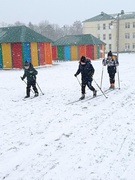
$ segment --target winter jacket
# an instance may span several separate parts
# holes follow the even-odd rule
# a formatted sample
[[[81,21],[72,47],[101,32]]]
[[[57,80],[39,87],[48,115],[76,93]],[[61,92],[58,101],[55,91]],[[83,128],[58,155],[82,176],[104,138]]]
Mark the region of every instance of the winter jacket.
[[[82,80],[83,81],[92,81],[92,77],[94,73],[95,70],[94,69],[92,65],[90,60],[86,60],[85,64],[83,66],[80,62],[79,64],[78,71],[77,69],[76,75],[80,74],[81,72]]]
[[[108,59],[103,59],[102,63],[103,63],[104,66],[108,65],[107,66],[108,73],[116,73],[117,67],[119,64],[117,59],[110,59],[106,58]]]
[[[38,73],[35,69],[31,63],[30,64],[29,69],[24,69],[24,74],[22,78],[22,79],[26,79],[24,78],[27,77],[27,81],[32,81],[36,80],[36,76]]]

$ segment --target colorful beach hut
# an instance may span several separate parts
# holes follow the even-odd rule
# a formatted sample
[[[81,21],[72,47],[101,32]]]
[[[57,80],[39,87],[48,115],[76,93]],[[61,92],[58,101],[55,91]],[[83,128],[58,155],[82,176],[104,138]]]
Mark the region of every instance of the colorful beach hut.
[[[85,56],[89,58],[94,60],[95,59],[103,58],[105,55],[105,43],[99,39],[90,34],[83,34],[81,35],[68,35],[63,37],[59,39],[53,43],[52,54],[54,54],[53,59],[54,60],[76,60],[80,59],[81,56]]]
[[[31,62],[34,66],[40,66],[48,64],[52,64],[52,41],[44,36],[36,32],[25,26],[16,26],[14,27],[8,27],[0,28],[0,68],[6,69],[17,68],[22,68],[25,61]]]

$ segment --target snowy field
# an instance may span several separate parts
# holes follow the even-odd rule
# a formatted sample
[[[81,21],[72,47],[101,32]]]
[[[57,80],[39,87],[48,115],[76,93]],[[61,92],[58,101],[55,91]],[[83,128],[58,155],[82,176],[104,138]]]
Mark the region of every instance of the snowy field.
[[[0,180],[135,180],[135,92],[135,54],[120,54],[120,64],[119,68],[120,88],[115,90],[107,94],[107,99],[103,96],[99,96],[91,100],[87,100],[93,93],[86,87],[86,100],[72,104],[67,104],[78,99],[81,95],[80,86],[74,75],[78,67],[78,62],[64,62],[58,63],[50,67],[38,69],[37,81],[41,88],[44,94],[36,98],[24,101],[23,98],[25,95],[25,83],[20,78],[23,74],[23,70],[1,70],[0,73],[0,158]],[[95,69],[94,79],[100,86],[102,67],[101,60],[91,61]],[[108,74],[105,66],[104,70],[102,87],[105,91],[109,86],[109,81]],[[98,90],[98,94],[102,94],[94,82],[93,85]],[[118,77],[116,73],[116,87],[118,88]]]

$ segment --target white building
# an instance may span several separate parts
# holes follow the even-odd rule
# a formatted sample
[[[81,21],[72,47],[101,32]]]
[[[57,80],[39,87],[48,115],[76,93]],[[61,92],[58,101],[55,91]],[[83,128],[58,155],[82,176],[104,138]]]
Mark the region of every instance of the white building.
[[[106,52],[110,51],[115,52],[119,51],[120,52],[124,52],[126,51],[131,52],[131,51],[135,52],[135,12],[129,13],[124,13],[123,9],[120,14],[107,14],[103,12],[100,14],[87,20],[83,21],[83,34],[89,34],[89,33],[100,39],[102,41],[106,43]]]

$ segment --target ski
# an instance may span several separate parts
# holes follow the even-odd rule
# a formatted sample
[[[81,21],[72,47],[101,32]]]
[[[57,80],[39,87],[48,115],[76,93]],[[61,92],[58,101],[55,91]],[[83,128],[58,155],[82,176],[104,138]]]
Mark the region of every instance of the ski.
[[[19,102],[19,100],[10,100],[13,102]]]
[[[25,98],[21,99],[23,102],[24,101],[32,100],[33,99],[38,97],[40,96],[32,96],[34,97]],[[20,99],[18,100],[19,99],[15,100],[12,100],[12,102],[20,102],[20,100]]]
[[[115,89],[107,89],[103,91],[105,94],[106,94],[114,90]]]
[[[21,100],[25,101],[29,100],[39,97],[37,96],[32,96],[34,97],[24,98]]]
[[[73,101],[66,104],[67,105],[73,104],[79,102],[79,101],[83,101],[84,99],[83,100],[79,99],[74,101]]]
[[[97,97],[103,96],[103,94],[100,94],[95,97],[86,98],[82,100],[79,99],[71,102],[67,103],[67,105],[73,104],[81,101],[82,102],[90,101],[91,100]],[[106,94],[107,94],[117,89],[118,89],[120,88],[110,89],[110,88],[103,91],[105,95]],[[108,97],[107,96],[107,98],[108,98]]]
[[[84,102],[92,100],[101,96],[103,96],[103,94],[100,94],[94,97],[92,97],[85,99],[84,98]]]
[[[106,94],[113,91],[117,89],[118,89],[120,88],[109,89],[111,88],[104,90],[103,92]]]
[[[88,97],[84,99],[81,100],[81,99],[76,100],[68,103],[65,105],[75,104],[73,103],[81,102],[85,102],[96,98],[97,97],[102,96],[102,94],[98,95],[94,97]]]

